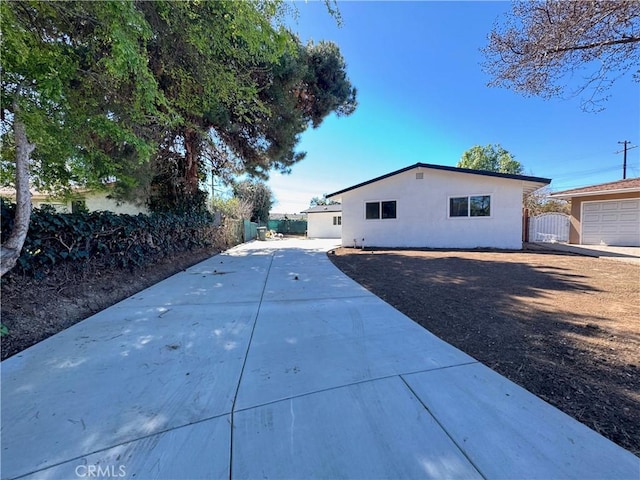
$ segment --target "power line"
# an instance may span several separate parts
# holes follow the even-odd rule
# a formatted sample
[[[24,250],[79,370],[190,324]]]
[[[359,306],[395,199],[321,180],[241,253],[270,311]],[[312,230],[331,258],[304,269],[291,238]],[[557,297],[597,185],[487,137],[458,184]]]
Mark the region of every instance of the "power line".
[[[556,174],[550,173],[546,175],[555,180],[569,177],[573,178],[590,176],[594,174],[608,172],[616,170],[620,167],[616,164],[617,165],[611,165],[604,167],[593,169],[578,171],[572,171],[564,173]]]

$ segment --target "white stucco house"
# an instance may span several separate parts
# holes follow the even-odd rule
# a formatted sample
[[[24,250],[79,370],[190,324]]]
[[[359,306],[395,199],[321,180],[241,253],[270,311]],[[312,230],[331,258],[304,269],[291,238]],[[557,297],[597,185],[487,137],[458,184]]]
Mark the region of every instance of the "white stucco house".
[[[550,183],[550,179],[528,176],[507,174],[437,165],[418,163],[327,195],[329,199],[340,202],[342,209],[342,246],[456,248],[471,248],[482,247],[508,249],[521,249],[523,240],[523,196]]]
[[[140,213],[148,214],[149,212],[145,206],[127,202],[119,202],[110,198],[108,189],[113,187],[108,186],[106,191],[96,191],[84,188],[76,188],[72,196],[68,198],[62,198],[54,196],[46,192],[39,191],[34,188],[30,189],[32,208],[39,208],[46,205],[54,208],[57,213],[72,213],[76,211],[78,207],[92,211],[107,211],[118,214],[125,214],[136,215]],[[0,190],[0,196],[16,202],[16,192],[14,188],[10,187],[2,187]]]
[[[301,212],[307,214],[307,236],[310,238],[342,238],[342,207],[339,203],[333,205],[321,205],[310,208]]]

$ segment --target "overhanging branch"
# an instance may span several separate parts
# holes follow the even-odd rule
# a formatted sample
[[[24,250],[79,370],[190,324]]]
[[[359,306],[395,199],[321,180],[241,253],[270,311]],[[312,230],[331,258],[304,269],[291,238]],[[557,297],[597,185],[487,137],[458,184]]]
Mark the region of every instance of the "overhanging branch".
[[[627,44],[636,42],[640,42],[640,37],[631,36],[633,37],[627,37],[620,39],[609,40],[605,41],[581,45],[570,46],[566,47],[560,47],[553,49],[546,50],[545,53],[560,53],[570,51],[585,50],[609,46]]]

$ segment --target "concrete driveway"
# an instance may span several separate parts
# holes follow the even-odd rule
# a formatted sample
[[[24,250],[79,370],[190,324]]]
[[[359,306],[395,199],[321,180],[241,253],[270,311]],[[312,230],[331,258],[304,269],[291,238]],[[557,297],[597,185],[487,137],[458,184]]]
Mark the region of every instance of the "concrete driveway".
[[[342,274],[324,256],[334,240],[285,240],[244,244],[167,279],[1,363],[2,372],[2,479],[27,478],[227,479],[264,478],[580,478],[640,478],[639,459],[433,335]]]
[[[578,245],[562,243],[551,243],[535,242],[528,245],[531,247],[573,253],[585,256],[590,256],[629,263],[640,264],[640,247],[624,247],[600,245]]]

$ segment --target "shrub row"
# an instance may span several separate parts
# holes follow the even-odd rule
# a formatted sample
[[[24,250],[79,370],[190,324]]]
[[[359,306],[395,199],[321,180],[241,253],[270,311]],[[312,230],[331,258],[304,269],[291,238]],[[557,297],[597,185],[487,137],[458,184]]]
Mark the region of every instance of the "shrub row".
[[[12,272],[40,277],[45,274],[54,266],[66,263],[85,269],[87,265],[116,268],[128,268],[147,265],[160,258],[177,253],[214,245],[218,229],[214,224],[214,216],[208,213],[178,214],[155,213],[148,215],[130,215],[99,212],[64,214],[45,208],[32,211],[29,231],[18,263]],[[15,205],[1,199],[1,240],[6,240],[13,226]]]

